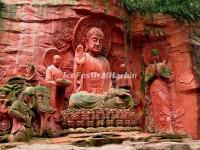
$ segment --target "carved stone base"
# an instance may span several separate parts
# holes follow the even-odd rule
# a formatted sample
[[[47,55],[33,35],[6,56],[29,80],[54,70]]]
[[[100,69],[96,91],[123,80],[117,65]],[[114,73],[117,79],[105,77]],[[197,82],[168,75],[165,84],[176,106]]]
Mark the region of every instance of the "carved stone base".
[[[130,109],[89,109],[91,110],[85,109],[81,109],[79,110],[66,110],[61,113],[61,120],[63,128],[67,129],[70,128],[90,128],[107,127],[134,127],[139,125],[141,120],[139,116],[136,114],[134,110]]]
[[[115,127],[109,126],[111,127],[101,127],[95,128],[91,127],[87,128],[73,128],[65,129],[65,133],[71,133],[69,134],[74,133],[72,134],[77,133],[94,133],[109,132],[126,132],[137,131],[141,131],[142,129],[138,127]]]

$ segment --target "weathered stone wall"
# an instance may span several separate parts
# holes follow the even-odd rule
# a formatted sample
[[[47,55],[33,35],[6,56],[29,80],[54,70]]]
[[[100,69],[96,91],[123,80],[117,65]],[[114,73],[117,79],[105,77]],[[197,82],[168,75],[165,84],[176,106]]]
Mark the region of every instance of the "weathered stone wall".
[[[198,116],[197,97],[197,92],[198,86],[196,80],[195,74],[193,70],[193,65],[191,57],[191,48],[190,44],[189,37],[191,30],[189,26],[183,24],[178,22],[170,16],[166,15],[158,14],[153,17],[153,21],[151,17],[144,17],[138,16],[135,20],[135,16],[132,17],[132,32],[135,37],[142,37],[136,44],[136,48],[137,50],[142,52],[142,46],[144,43],[151,44],[155,44],[155,40],[151,37],[154,36],[152,32],[150,36],[153,40],[145,39],[144,31],[146,26],[157,28],[164,33],[164,38],[157,42],[164,42],[168,48],[168,56],[169,54],[168,61],[172,62],[175,78],[175,80],[169,84],[169,88],[171,103],[172,118],[173,130],[177,132],[190,133],[196,139],[198,135],[198,125],[197,121]],[[141,71],[142,67],[141,67],[143,63],[136,49],[135,61],[135,63],[140,61],[140,65],[135,68],[139,74]],[[140,85],[139,81],[143,78],[140,75],[140,80],[138,80],[137,85]]]
[[[52,40],[54,37],[54,33],[64,28],[68,27],[73,29],[77,22],[80,18],[86,15],[99,13],[100,14],[110,16],[110,18],[119,18],[119,20],[123,19],[126,15],[125,11],[121,8],[121,4],[115,0],[111,1],[75,0],[51,0],[47,1],[33,0],[28,1],[26,0],[5,0],[3,1],[6,5],[6,9],[3,15],[3,19],[1,23],[0,45],[1,53],[0,60],[2,60],[3,67],[6,71],[7,77],[9,77],[16,73],[16,69],[21,66],[25,65],[30,61],[37,65],[42,65],[42,57],[46,49],[55,46],[52,44]]]

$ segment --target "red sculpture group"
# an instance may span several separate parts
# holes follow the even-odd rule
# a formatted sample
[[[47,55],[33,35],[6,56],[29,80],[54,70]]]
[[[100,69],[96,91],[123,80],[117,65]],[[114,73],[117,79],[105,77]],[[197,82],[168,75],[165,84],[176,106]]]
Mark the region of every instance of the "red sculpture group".
[[[0,101],[0,133],[2,137],[1,141],[26,141],[35,136],[41,136],[45,135],[52,136],[59,136],[64,129],[73,128],[80,128],[119,127],[129,127],[140,126],[142,123],[142,116],[137,113],[137,97],[133,94],[132,79],[123,78],[121,79],[110,76],[105,76],[114,73],[108,60],[108,55],[115,57],[115,53],[109,54],[111,45],[111,35],[109,25],[101,18],[96,18],[93,16],[88,16],[81,19],[77,24],[74,30],[66,28],[61,31],[56,33],[53,42],[56,48],[50,48],[45,51],[43,58],[44,66],[43,77],[37,72],[41,70],[32,64],[28,64],[26,69],[19,76],[10,78],[0,90]],[[173,71],[167,59],[167,51],[162,46],[156,45],[145,49],[143,53],[145,65],[145,79],[146,89],[145,96],[151,96],[147,106],[148,112],[146,119],[147,123],[146,127],[151,131],[166,132],[173,132],[172,127],[172,119],[168,83],[173,82]],[[122,70],[115,69],[123,74],[126,72],[125,62],[121,61],[118,67]],[[121,50],[115,52],[121,54]]]

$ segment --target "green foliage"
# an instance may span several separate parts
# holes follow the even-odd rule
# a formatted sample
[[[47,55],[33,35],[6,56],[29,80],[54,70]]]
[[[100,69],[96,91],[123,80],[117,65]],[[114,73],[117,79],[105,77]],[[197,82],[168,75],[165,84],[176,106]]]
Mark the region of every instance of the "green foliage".
[[[196,22],[200,21],[200,1],[198,0],[122,0],[123,3],[127,10],[131,12],[140,12],[146,14],[164,13],[172,15],[174,17],[178,20],[184,22]]]
[[[3,9],[5,6],[5,4],[0,0],[0,19],[2,16]]]
[[[151,50],[151,54],[152,56],[156,56],[159,55],[159,51],[155,48]]]
[[[194,35],[198,38],[200,38],[200,23],[198,23],[198,25],[197,23],[195,27],[194,25],[194,31],[193,29]]]

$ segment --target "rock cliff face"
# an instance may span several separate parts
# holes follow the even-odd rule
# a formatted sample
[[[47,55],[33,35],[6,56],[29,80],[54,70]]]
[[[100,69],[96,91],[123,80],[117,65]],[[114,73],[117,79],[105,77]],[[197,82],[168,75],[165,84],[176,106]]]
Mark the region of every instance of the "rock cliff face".
[[[143,17],[139,17],[135,19],[135,16],[132,16],[132,23],[131,27],[133,33],[136,39],[140,39],[136,45],[134,58],[135,62],[133,63],[138,63],[139,57],[139,52],[141,48],[140,45],[145,44],[151,45],[155,45],[159,43],[168,49],[168,62],[172,62],[173,70],[174,80],[168,84],[169,91],[170,95],[171,104],[172,122],[173,130],[179,132],[184,132],[192,134],[195,138],[197,137],[198,125],[197,123],[198,119],[198,103],[197,105],[198,100],[197,96],[198,90],[198,85],[196,81],[196,77],[193,68],[194,68],[191,56],[192,49],[190,43],[189,38],[191,31],[190,27],[181,23],[179,23],[168,15],[157,14],[152,17],[154,18],[146,19]],[[145,38],[144,36],[145,27],[149,32],[149,38]],[[135,66],[138,71],[142,69],[140,66]],[[155,30],[152,32],[149,30]],[[144,37],[142,38],[136,38],[138,37]],[[143,65],[143,62],[139,63]],[[134,36],[132,40],[134,41]],[[196,65],[197,69],[199,67]],[[160,33],[157,35],[155,34]]]
[[[177,22],[169,16],[160,14],[156,15],[152,18],[135,14],[128,14],[118,0],[37,0],[3,0],[6,6],[0,26],[1,30],[0,37],[0,82],[3,83],[11,76],[20,74],[29,61],[36,65],[38,70],[43,74],[45,71],[45,66],[43,63],[43,56],[47,49],[58,49],[59,46],[55,44],[58,33],[63,37],[65,32],[59,33],[67,28],[73,30],[78,21],[83,17],[87,15],[92,15],[103,18],[109,25],[111,29],[111,48],[108,57],[111,64],[111,69],[116,72],[121,72],[120,67],[119,66],[124,63],[128,72],[132,72],[137,74],[137,78],[133,80],[132,79],[133,89],[136,93],[141,93],[141,87],[142,73],[145,67],[143,60],[142,50],[144,49],[145,45],[152,45],[156,43],[161,43],[168,51],[168,61],[170,61],[173,67],[175,79],[169,84],[173,129],[178,132],[183,132],[191,134],[196,139],[198,135],[198,106],[197,99],[198,88],[191,58],[191,49],[189,41],[190,27]],[[71,59],[73,59],[74,51],[72,47],[68,50]],[[130,26],[130,33],[126,34],[125,24],[126,25]],[[66,60],[68,60],[68,55],[66,55]]]
[[[6,73],[8,77],[16,73],[18,68],[24,65],[29,61],[31,61],[37,65],[43,65],[42,57],[46,49],[49,48],[54,47],[53,41],[55,33],[65,28],[71,28],[73,29],[77,22],[80,18],[86,15],[93,14],[97,14],[109,16],[109,20],[112,22],[110,19],[120,19],[126,16],[126,12],[122,9],[121,4],[114,1],[113,2],[103,1],[67,0],[58,0],[40,1],[36,0],[26,1],[21,0],[19,1],[5,0],[7,1],[3,1],[6,5],[6,9],[3,15],[3,19],[1,23],[1,39],[0,43],[1,51],[1,59],[3,64],[3,68],[6,69]]]

